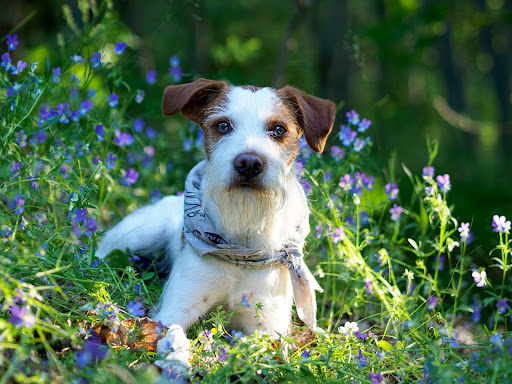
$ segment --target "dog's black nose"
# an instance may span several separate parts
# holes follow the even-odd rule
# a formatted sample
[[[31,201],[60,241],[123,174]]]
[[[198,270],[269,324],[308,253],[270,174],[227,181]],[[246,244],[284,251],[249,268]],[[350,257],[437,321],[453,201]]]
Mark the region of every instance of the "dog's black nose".
[[[252,178],[256,176],[263,171],[264,166],[263,161],[260,156],[253,153],[242,153],[236,157],[233,164],[236,171],[247,180]]]

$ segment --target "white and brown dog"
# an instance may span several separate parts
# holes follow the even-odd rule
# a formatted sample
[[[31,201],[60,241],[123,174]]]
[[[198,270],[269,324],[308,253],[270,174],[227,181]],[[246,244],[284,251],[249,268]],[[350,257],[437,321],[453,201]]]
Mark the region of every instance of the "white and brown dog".
[[[152,317],[170,328],[166,337],[159,342],[159,351],[167,356],[164,367],[179,362],[187,364],[189,343],[184,332],[197,320],[220,304],[228,311],[237,307],[244,296],[251,306],[261,304],[260,317],[249,311],[238,311],[231,321],[230,327],[250,334],[257,329],[266,330],[274,334],[286,334],[291,320],[292,302],[294,298],[299,317],[313,329],[316,325],[316,307],[314,290],[321,290],[303,260],[302,248],[309,229],[307,200],[298,179],[294,163],[298,148],[298,141],[303,133],[311,150],[321,153],[334,122],[335,105],[330,101],[311,96],[290,86],[278,89],[228,85],[224,82],[200,79],[191,83],[166,87],[163,99],[163,114],[169,117],[180,112],[188,119],[199,124],[204,131],[206,159],[195,167],[187,178],[184,196],[168,196],[155,204],[135,211],[103,235],[96,254],[102,258],[115,249],[129,249],[135,254],[150,254],[159,249],[166,249],[172,269],[159,304]]]

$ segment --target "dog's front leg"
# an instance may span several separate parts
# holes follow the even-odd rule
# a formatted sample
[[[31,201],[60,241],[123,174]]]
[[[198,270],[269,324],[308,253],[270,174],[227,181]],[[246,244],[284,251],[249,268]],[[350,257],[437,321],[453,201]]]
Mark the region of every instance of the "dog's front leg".
[[[198,256],[189,245],[185,246],[178,256],[173,258],[171,274],[164,288],[159,308],[153,316],[154,321],[159,321],[169,329],[165,337],[158,342],[158,353],[165,356],[165,360],[159,360],[156,364],[165,371],[169,371],[174,375],[185,375],[189,367],[190,343],[186,336],[187,329],[201,317],[208,313],[211,308],[225,300],[226,292],[233,283],[233,279],[227,275],[220,263],[209,256]]]

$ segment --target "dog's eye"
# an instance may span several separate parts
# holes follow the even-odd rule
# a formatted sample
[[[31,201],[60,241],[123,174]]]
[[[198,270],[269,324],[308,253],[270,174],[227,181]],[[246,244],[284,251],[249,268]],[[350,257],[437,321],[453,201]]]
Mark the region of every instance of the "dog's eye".
[[[228,122],[224,121],[221,121],[215,125],[216,130],[219,132],[224,134],[229,132],[231,130],[231,126]]]
[[[276,125],[271,132],[273,136],[278,137],[282,137],[287,131],[285,127],[281,125]]]

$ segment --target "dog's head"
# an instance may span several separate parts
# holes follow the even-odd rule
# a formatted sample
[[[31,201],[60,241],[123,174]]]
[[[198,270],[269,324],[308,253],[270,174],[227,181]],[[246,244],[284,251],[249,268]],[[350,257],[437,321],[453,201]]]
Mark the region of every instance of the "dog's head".
[[[199,79],[191,83],[171,86],[165,89],[162,106],[164,115],[171,116],[179,112],[192,121],[200,124],[204,132],[206,157],[209,167],[215,171],[215,176],[218,183],[228,190],[241,189],[272,190],[282,185],[283,178],[288,177],[297,151],[299,138],[304,134],[306,141],[312,150],[321,154],[334,122],[335,112],[335,104],[330,101],[311,96],[300,90],[289,86],[280,89],[260,88],[249,86],[230,86],[224,82],[203,79]]]

